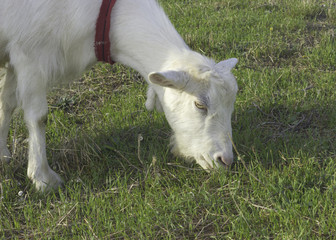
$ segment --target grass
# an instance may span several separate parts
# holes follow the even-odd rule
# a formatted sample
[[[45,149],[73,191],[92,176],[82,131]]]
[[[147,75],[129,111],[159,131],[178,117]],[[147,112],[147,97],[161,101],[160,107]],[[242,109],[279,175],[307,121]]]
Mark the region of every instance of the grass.
[[[237,77],[239,88],[232,124],[234,141],[237,149],[235,163],[229,171],[219,171],[208,174],[195,165],[186,163],[170,154],[168,149],[170,130],[163,114],[147,112],[144,108],[146,85],[136,72],[117,64],[112,67],[105,65],[98,65],[69,87],[54,90],[49,97],[50,109],[47,132],[48,156],[50,164],[66,181],[66,189],[43,195],[35,191],[26,176],[27,158],[27,134],[20,112],[13,118],[8,147],[13,151],[14,162],[0,168],[0,239],[290,239],[336,239],[336,10],[334,1],[295,0],[291,1],[202,0],[198,1],[170,0],[161,2],[177,29],[192,48],[219,61],[231,57],[238,57],[240,62],[234,73]]]

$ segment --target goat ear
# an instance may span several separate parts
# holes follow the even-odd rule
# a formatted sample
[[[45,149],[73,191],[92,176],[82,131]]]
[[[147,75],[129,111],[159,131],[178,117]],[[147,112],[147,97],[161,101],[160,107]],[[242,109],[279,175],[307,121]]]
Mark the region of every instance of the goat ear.
[[[189,77],[186,72],[176,71],[166,71],[164,72],[156,72],[150,73],[148,77],[149,81],[153,83],[161,86],[166,87],[177,89],[181,89],[185,88],[188,81]]]
[[[230,71],[235,67],[238,62],[238,59],[236,58],[231,58],[220,62],[217,64],[216,64],[215,68],[223,72]]]

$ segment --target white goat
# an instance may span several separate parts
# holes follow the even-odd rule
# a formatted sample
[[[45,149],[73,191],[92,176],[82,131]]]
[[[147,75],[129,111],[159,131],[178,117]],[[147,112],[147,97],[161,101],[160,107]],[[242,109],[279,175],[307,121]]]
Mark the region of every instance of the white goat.
[[[113,60],[129,66],[141,73],[149,84],[148,97],[146,104],[147,109],[152,110],[155,106],[163,111],[174,133],[172,140],[173,152],[189,159],[193,159],[205,169],[228,165],[233,161],[231,137],[231,119],[238,85],[230,70],[237,64],[237,59],[231,59],[217,63],[189,49],[155,0],[117,0],[112,12],[110,29],[111,55]],[[49,166],[46,158],[45,125],[48,109],[46,97],[48,87],[78,77],[89,67],[97,62],[94,45],[97,18],[99,13],[102,0],[0,0],[0,67],[7,72],[2,75],[2,86],[0,94],[0,157],[3,162],[9,161],[11,156],[7,146],[7,139],[11,116],[16,107],[21,107],[24,112],[24,118],[29,131],[28,177],[32,180],[37,189],[43,190],[58,187],[63,181]]]

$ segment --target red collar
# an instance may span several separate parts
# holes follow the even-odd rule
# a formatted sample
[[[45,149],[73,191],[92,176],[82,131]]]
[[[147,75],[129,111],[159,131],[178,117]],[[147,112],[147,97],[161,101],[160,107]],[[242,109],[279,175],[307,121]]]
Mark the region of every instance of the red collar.
[[[114,64],[114,62],[111,58],[110,51],[110,40],[109,35],[111,19],[111,12],[116,0],[103,0],[102,3],[96,25],[95,45],[95,53],[98,60],[98,61],[102,61],[107,63]]]

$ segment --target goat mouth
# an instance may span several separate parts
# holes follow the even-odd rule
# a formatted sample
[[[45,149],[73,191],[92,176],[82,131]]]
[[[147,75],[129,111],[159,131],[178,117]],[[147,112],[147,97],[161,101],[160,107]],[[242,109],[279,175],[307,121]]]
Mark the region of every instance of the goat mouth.
[[[226,170],[230,168],[230,164],[226,163],[223,158],[214,159],[209,153],[202,153],[186,154],[180,151],[179,150],[179,149],[174,141],[171,141],[170,145],[171,147],[171,153],[176,156],[180,156],[183,157],[186,162],[195,162],[205,170],[205,171],[210,172],[211,170],[220,169],[226,169]]]
[[[207,166],[206,168],[203,167],[204,164],[201,164],[199,163],[202,167],[207,170],[214,169],[229,169],[230,165],[229,167],[224,161],[214,159],[207,154],[204,155],[202,154],[199,159],[201,159],[201,161],[205,162]]]
[[[220,166],[226,169],[229,169],[231,165],[227,165],[223,160],[213,160],[217,162],[218,162]]]

